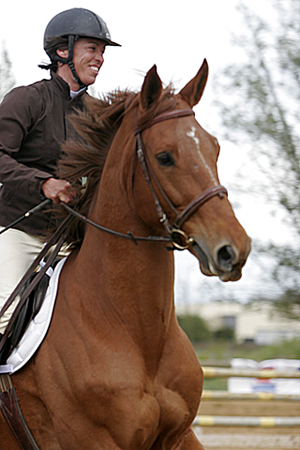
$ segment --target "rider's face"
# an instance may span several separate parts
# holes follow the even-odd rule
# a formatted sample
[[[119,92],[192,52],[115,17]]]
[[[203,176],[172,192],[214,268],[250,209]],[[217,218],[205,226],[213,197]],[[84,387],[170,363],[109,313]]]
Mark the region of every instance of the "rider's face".
[[[105,42],[100,40],[88,38],[81,38],[74,44],[73,60],[75,67],[75,69],[81,81],[86,85],[90,85],[94,83],[101,67],[104,61]]]

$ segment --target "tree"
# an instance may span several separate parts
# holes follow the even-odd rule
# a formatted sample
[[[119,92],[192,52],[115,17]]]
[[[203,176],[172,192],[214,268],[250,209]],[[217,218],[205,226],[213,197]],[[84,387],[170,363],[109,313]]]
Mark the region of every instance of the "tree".
[[[218,98],[222,98],[222,103],[218,102],[224,128],[230,132],[226,136],[230,141],[234,135],[238,143],[251,145],[250,153],[255,165],[256,174],[259,168],[261,176],[259,181],[245,187],[253,194],[256,188],[269,203],[274,205],[274,211],[284,211],[284,219],[289,225],[295,239],[291,244],[281,245],[275,242],[267,245],[260,244],[258,250],[266,252],[276,260],[276,266],[273,275],[285,293],[282,298],[295,304],[300,304],[299,290],[300,286],[300,112],[299,104],[300,98],[300,0],[273,0],[267,4],[271,13],[261,17],[251,11],[242,1],[238,6],[245,22],[244,32],[236,41],[242,51],[239,61],[226,67],[216,81]],[[244,173],[243,179],[239,186],[240,191],[247,181]]]
[[[234,341],[235,339],[235,330],[229,327],[223,327],[221,328],[220,328],[214,332],[214,337],[216,340],[227,341]]]
[[[3,41],[2,46],[0,53],[0,100],[1,102],[5,94],[11,90],[15,84],[15,80],[12,73],[12,65],[8,55],[5,45]]]
[[[181,315],[177,317],[180,326],[184,330],[188,337],[193,343],[207,341],[211,338],[211,332],[206,322],[199,316],[186,314],[188,315]]]

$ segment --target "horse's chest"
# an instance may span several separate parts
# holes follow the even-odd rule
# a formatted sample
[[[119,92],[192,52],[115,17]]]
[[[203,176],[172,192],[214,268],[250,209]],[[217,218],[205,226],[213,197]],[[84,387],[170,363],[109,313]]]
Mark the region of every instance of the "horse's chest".
[[[117,443],[117,449],[146,450],[152,450],[171,449],[178,438],[188,427],[194,411],[194,406],[190,406],[184,397],[176,391],[166,387],[161,383],[157,381],[153,383],[149,380],[143,383],[139,380],[134,380],[134,375],[127,378],[127,382],[123,379],[120,385],[110,381],[110,385],[94,388],[95,392],[93,398],[101,398],[101,402],[95,407],[88,409],[88,414],[93,416],[93,423],[100,422],[100,427],[109,430],[107,444]]]
[[[122,393],[119,397],[117,406],[112,413],[115,417],[113,422],[109,424],[114,428],[111,435],[119,442],[121,449],[142,450],[152,450],[171,449],[182,433],[188,428],[192,414],[185,400],[177,393],[164,387],[160,386],[155,394],[146,392],[141,396],[132,395],[129,399],[124,399]],[[120,424],[122,421],[124,425],[114,427],[113,423]],[[115,433],[119,434],[117,440]]]

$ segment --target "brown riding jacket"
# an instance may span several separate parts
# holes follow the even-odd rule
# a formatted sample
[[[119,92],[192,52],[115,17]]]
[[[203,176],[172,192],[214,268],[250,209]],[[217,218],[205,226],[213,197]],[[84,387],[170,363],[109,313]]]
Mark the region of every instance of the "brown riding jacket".
[[[75,137],[75,132],[66,117],[77,108],[82,110],[83,104],[83,98],[87,95],[85,90],[71,100],[68,84],[60,77],[53,72],[51,80],[43,80],[30,85],[16,88],[6,95],[0,106],[0,184],[0,226],[7,226],[27,211],[42,201],[41,183],[55,175],[57,163],[61,153],[61,144],[68,138]],[[44,211],[37,212],[14,227],[34,235],[43,235],[50,225],[51,219],[51,214]]]

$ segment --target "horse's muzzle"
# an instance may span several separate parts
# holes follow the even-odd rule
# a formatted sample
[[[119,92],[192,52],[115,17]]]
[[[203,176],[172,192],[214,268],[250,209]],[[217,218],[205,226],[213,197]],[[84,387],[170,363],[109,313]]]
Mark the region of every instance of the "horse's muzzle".
[[[192,251],[196,256],[200,263],[200,268],[203,274],[207,276],[218,276],[221,281],[236,281],[240,279],[242,275],[242,268],[245,263],[250,250],[250,244],[243,255],[239,255],[237,250],[230,245],[224,245],[217,250],[216,251],[214,256],[210,255],[208,251],[204,250],[195,238],[192,247]]]

